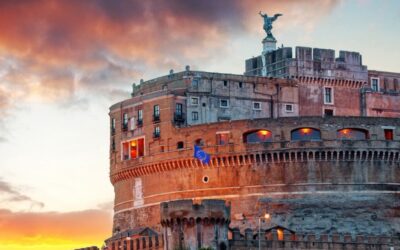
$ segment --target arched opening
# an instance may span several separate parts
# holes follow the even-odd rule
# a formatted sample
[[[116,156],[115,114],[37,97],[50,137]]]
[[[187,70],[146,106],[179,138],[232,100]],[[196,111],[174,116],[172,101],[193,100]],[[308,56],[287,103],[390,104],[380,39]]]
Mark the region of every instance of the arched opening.
[[[305,127],[307,128],[301,128],[295,129],[291,131],[291,140],[294,141],[308,141],[321,140],[321,134],[320,130],[313,128]]]
[[[268,142],[272,141],[272,132],[268,130],[262,129],[258,129],[260,130],[250,131],[243,134],[243,142],[246,143],[253,143]]]
[[[367,130],[355,128],[345,128],[337,131],[337,137],[338,139],[347,140],[365,140],[369,138],[369,135]]]

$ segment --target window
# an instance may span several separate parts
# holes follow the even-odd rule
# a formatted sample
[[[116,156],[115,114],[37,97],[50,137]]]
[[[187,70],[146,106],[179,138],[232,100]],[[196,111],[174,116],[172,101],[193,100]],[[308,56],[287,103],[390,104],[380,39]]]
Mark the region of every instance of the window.
[[[199,103],[199,98],[197,97],[191,97],[191,105],[198,105]]]
[[[160,110],[159,105],[154,105],[153,108],[153,121],[155,121],[155,122],[160,120]]]
[[[115,139],[113,137],[112,140],[111,147],[112,151],[115,151],[116,149]]]
[[[183,123],[185,120],[183,110],[183,105],[180,103],[176,103],[176,106],[174,115],[174,119],[175,123],[179,125]]]
[[[253,110],[261,110],[261,102],[253,102]]]
[[[243,134],[243,142],[246,143],[253,143],[264,142],[268,142],[272,141],[272,134],[269,130],[261,129],[260,130],[252,131],[248,132]]]
[[[159,138],[160,136],[160,128],[161,127],[157,126],[154,128],[153,137],[155,138]]]
[[[198,119],[198,112],[197,111],[193,111],[192,114],[192,121],[197,121]]]
[[[131,117],[130,120],[130,129],[131,131],[135,129],[136,128],[135,117]]]
[[[226,80],[223,81],[224,87],[227,87],[228,85],[228,81]]]
[[[241,82],[239,82],[239,88],[242,88],[243,87],[243,83]]]
[[[292,130],[291,133],[291,140],[294,141],[310,141],[319,140],[321,139],[321,135],[320,130],[312,128],[297,128],[299,129]]]
[[[229,108],[229,100],[227,99],[220,99],[220,107],[223,108]]]
[[[123,115],[123,125],[122,123],[123,130],[127,130],[128,128],[128,115],[129,114],[125,113]]]
[[[179,141],[177,144],[177,149],[183,149],[184,147],[184,142],[183,141]]]
[[[372,91],[377,92],[380,90],[379,82],[379,78],[371,78],[371,87]]]
[[[183,111],[183,105],[181,103],[177,103],[176,106],[176,114],[178,115],[182,115]]]
[[[366,130],[354,128],[345,128],[337,131],[337,137],[338,139],[351,140],[364,140],[368,139],[368,131]]]
[[[144,156],[144,138],[137,138],[139,139],[135,139],[127,141],[122,143],[122,159],[125,160],[133,159]]]
[[[324,87],[324,104],[333,104],[333,89],[329,87]]]
[[[385,140],[393,140],[394,136],[393,133],[393,129],[384,129],[384,132]]]
[[[138,127],[142,126],[143,124],[143,111],[141,108],[139,111],[138,109],[138,114],[137,123]]]
[[[231,132],[220,132],[218,133],[217,131],[216,137],[217,143],[216,141],[217,145],[227,145],[229,141],[229,133]]]
[[[288,112],[293,112],[293,105],[291,104],[285,104],[285,111]]]
[[[199,81],[198,79],[193,79],[192,82],[192,87],[198,87]]]
[[[111,118],[111,133],[114,134],[115,134],[116,124],[115,118]]]

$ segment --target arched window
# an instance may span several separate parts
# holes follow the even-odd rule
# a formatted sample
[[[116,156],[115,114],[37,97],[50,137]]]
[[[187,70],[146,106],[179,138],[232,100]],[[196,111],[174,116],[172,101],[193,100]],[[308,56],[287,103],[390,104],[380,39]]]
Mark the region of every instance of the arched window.
[[[337,137],[338,139],[351,140],[364,140],[368,139],[368,131],[363,129],[351,128],[345,128],[337,131]]]
[[[262,129],[259,130],[247,132],[243,134],[243,142],[246,143],[255,143],[264,142],[268,142],[272,141],[272,132],[268,130]]]
[[[197,146],[201,146],[199,147],[204,146],[204,140],[200,138],[195,140],[195,145]]]
[[[184,142],[183,141],[179,141],[178,143],[177,141],[177,149],[183,149],[184,147]]]
[[[294,141],[307,141],[320,140],[321,138],[321,134],[320,130],[314,128],[310,128],[306,127],[307,128],[299,128],[291,131],[291,140]]]

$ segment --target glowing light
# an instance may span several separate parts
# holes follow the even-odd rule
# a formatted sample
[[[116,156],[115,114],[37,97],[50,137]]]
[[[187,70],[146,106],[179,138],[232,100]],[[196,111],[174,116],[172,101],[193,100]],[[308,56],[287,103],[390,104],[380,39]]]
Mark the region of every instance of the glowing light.
[[[346,135],[350,133],[350,129],[343,129],[341,132]]]
[[[136,141],[132,141],[131,144],[132,147],[136,147]]]
[[[302,128],[301,131],[303,134],[307,134],[311,132],[311,129],[309,128]]]
[[[267,130],[260,130],[259,133],[263,136],[265,136],[269,134],[269,131]]]
[[[265,219],[269,219],[270,218],[270,214],[268,213],[267,212],[264,216]]]

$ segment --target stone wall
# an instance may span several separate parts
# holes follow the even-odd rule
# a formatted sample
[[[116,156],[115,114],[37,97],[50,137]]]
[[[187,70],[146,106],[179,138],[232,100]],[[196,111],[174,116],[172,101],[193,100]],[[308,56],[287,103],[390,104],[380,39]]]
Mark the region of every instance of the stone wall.
[[[161,203],[161,223],[163,227],[164,236],[164,240],[166,243],[166,250],[185,249],[195,250],[204,247],[210,247],[213,249],[228,249],[228,226],[230,222],[230,206],[225,204],[225,200],[204,200],[199,204],[193,204],[192,200],[180,200],[176,201]]]
[[[400,237],[390,237],[366,235],[336,234],[338,233],[330,234],[294,234],[283,229],[281,235],[274,229],[266,233],[262,231],[262,235],[260,241],[258,238],[258,230],[247,229],[243,234],[245,236],[240,236],[240,232],[234,231],[233,237],[230,241],[230,250],[245,250],[268,249],[276,249],[280,250],[293,249],[329,249],[333,250],[352,249],[357,249],[361,250],[368,249],[391,249],[395,250],[400,249]]]

